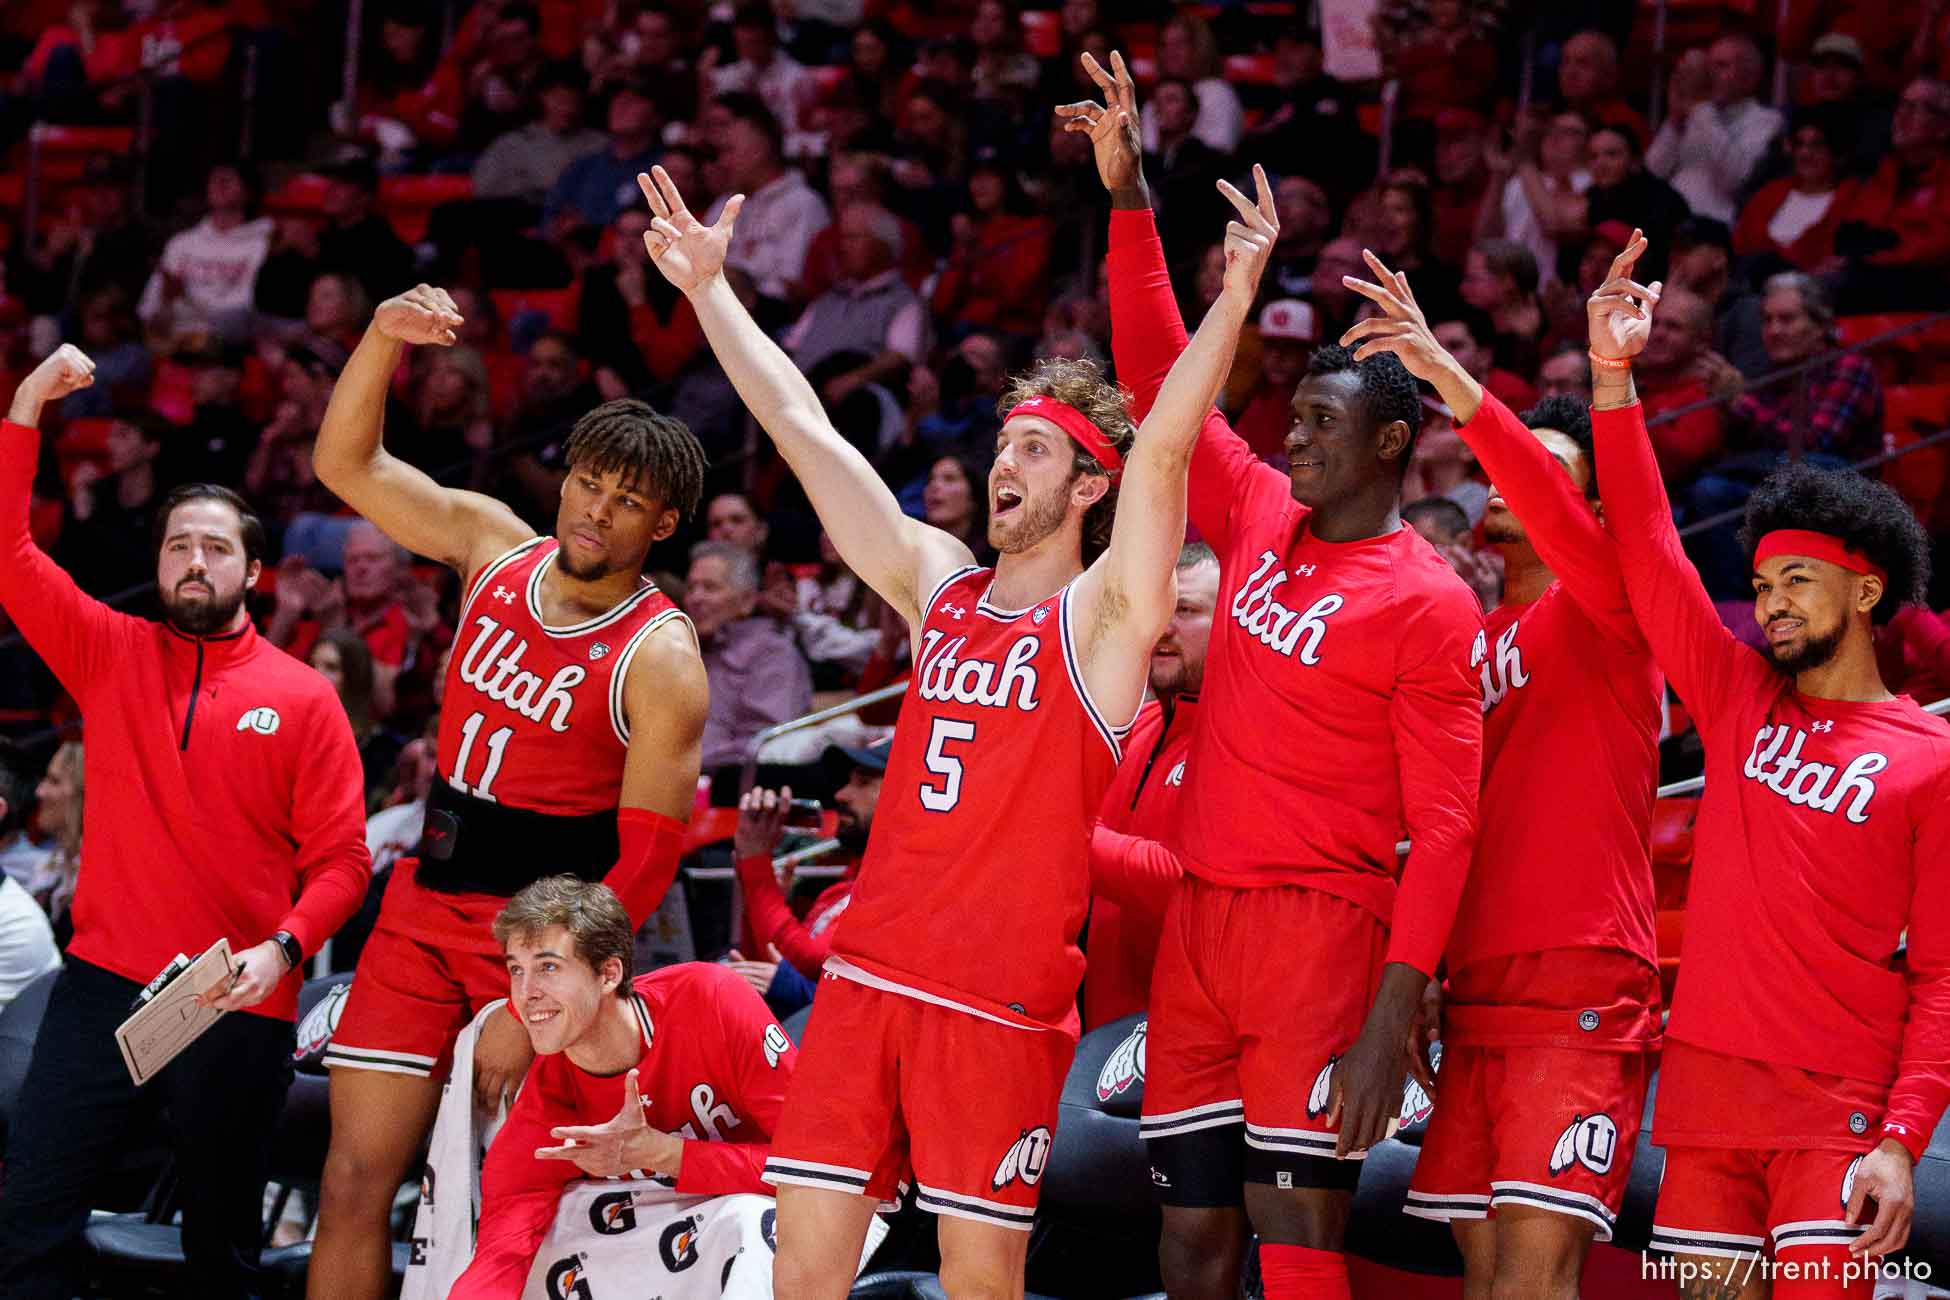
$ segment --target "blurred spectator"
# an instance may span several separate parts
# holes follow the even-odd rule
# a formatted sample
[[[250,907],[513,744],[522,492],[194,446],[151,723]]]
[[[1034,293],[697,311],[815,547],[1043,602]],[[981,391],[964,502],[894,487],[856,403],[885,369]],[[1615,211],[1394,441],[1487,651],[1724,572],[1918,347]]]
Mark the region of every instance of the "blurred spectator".
[[[987,539],[988,507],[988,479],[971,458],[960,454],[939,457],[930,468],[922,498],[922,517],[927,523],[959,540],[975,554],[979,563],[992,553]]]
[[[763,559],[770,528],[757,512],[750,499],[741,493],[731,492],[716,496],[708,503],[705,514],[706,536],[710,541],[736,547],[752,556],[755,561]]]
[[[1433,121],[1443,108],[1486,109],[1496,95],[1498,62],[1494,45],[1471,23],[1471,0],[1430,0],[1425,21],[1419,19],[1397,27],[1384,18],[1376,22],[1374,30],[1385,78],[1398,78],[1401,90],[1398,111],[1407,120]]]
[[[715,98],[735,93],[756,96],[774,117],[786,138],[802,130],[801,115],[812,105],[817,86],[804,66],[778,48],[777,21],[765,3],[742,3],[732,18],[732,37],[737,59],[730,64],[719,68],[717,46],[708,46],[698,62],[702,92]]]
[[[224,163],[212,168],[206,182],[206,215],[193,226],[168,240],[136,310],[151,332],[167,336],[189,331],[209,331],[231,340],[247,337],[254,303],[256,277],[268,254],[274,222],[268,217],[252,217],[258,197],[255,173],[240,164]]]
[[[143,413],[116,417],[105,432],[108,474],[99,477],[88,462],[77,468],[70,486],[72,523],[64,530],[57,550],[59,559],[88,593],[102,598],[140,585],[153,578],[152,525],[162,492],[156,465],[168,433],[166,425],[151,414]]]
[[[1871,174],[1888,150],[1893,114],[1888,99],[1875,90],[1865,73],[1863,49],[1855,37],[1839,32],[1827,32],[1813,43],[1804,101],[1808,108],[1835,123],[1837,130],[1831,141],[1837,156],[1838,174],[1846,176]]]
[[[1018,5],[1012,0],[977,0],[969,21],[969,35],[976,53],[972,74],[973,103],[986,103],[989,111],[999,111],[1013,118],[1020,117],[1038,88],[1042,72],[1035,58],[1024,49],[1022,23]]]
[[[1323,246],[1315,265],[1311,288],[1311,299],[1318,319],[1316,323],[1319,338],[1337,339],[1354,322],[1357,309],[1367,300],[1344,286],[1343,279],[1349,276],[1365,279],[1371,274],[1362,257],[1361,243],[1356,239],[1344,236],[1331,240]],[[1420,279],[1413,282],[1418,301],[1422,295]]]
[[[1634,367],[1634,378],[1645,409],[1651,441],[1666,484],[1674,488],[1690,479],[1696,470],[1719,454],[1724,441],[1721,408],[1707,403],[1711,396],[1701,362],[1712,346],[1713,319],[1710,305],[1699,296],[1675,285],[1666,289],[1653,319],[1650,336]],[[1667,419],[1668,412],[1697,407]]]
[[[532,343],[525,361],[522,394],[509,426],[507,474],[515,480],[514,490],[494,493],[517,505],[518,513],[539,527],[551,528],[558,509],[565,470],[562,458],[570,428],[581,415],[604,400],[595,383],[585,377],[574,339],[559,330],[548,330]]]
[[[1414,529],[1436,549],[1477,596],[1486,612],[1493,610],[1500,601],[1502,589],[1502,558],[1493,551],[1475,549],[1472,538],[1472,523],[1466,511],[1449,494],[1423,497],[1402,507],[1401,514],[1403,522]]]
[[[1847,120],[1833,108],[1798,113],[1789,133],[1790,173],[1759,188],[1743,207],[1733,234],[1734,252],[1767,272],[1788,268],[1816,271],[1833,255],[1842,212],[1852,199],[1858,182],[1842,175],[1846,159],[1842,151]]]
[[[1833,285],[1843,310],[1934,309],[1941,305],[1950,268],[1950,83],[1918,78],[1904,89],[1893,121],[1890,156],[1844,203],[1836,239],[1836,256],[1820,268]]]
[[[539,206],[547,199],[560,176],[573,163],[606,147],[607,138],[584,121],[584,76],[574,63],[554,63],[545,68],[536,85],[540,109],[539,119],[495,138],[475,162],[472,170],[473,194],[478,199],[515,199]],[[614,131],[614,106],[611,102],[611,123]]]
[[[1950,81],[1950,0],[1926,0],[1924,12],[1917,24],[1904,64],[1905,75],[1928,77],[1943,81]]]
[[[1258,381],[1248,394],[1232,423],[1234,431],[1260,459],[1285,467],[1285,439],[1294,422],[1293,401],[1298,384],[1320,336],[1315,311],[1310,304],[1293,298],[1273,301],[1260,311],[1257,324],[1260,344]]]
[[[263,631],[268,640],[294,656],[309,660],[314,646],[325,636],[346,631],[361,638],[369,651],[370,698],[366,702],[373,719],[382,719],[392,712],[397,674],[412,661],[431,628],[432,612],[423,589],[409,583],[406,554],[374,525],[358,519],[345,531],[342,544],[342,577],[336,581],[305,565],[299,556],[287,555],[278,573],[276,606]]]
[[[258,503],[266,520],[288,520],[305,511],[336,512],[342,504],[318,483],[312,465],[312,446],[334,383],[335,371],[308,353],[291,354],[283,368],[282,392],[271,420],[263,427],[242,480],[253,501]]]
[[[616,47],[595,53],[592,69],[594,76],[588,88],[591,97],[602,97],[616,81],[632,81],[647,88],[655,101],[660,119],[671,122],[685,122],[697,113],[699,101],[698,76],[686,52],[676,17],[660,6],[646,6],[637,13],[632,25],[621,33]]]
[[[928,312],[898,270],[901,235],[900,223],[884,208],[858,203],[840,212],[842,278],[809,304],[782,342],[802,371],[810,372],[831,357],[848,356],[850,369],[825,383],[823,397],[834,405],[862,384],[887,382],[924,357],[927,345]]]
[[[1175,271],[1192,265],[1223,221],[1222,211],[1229,212],[1231,207],[1215,188],[1215,181],[1226,173],[1227,159],[1195,134],[1199,94],[1189,80],[1169,78],[1158,81],[1144,102],[1149,138],[1156,140],[1156,148],[1147,150],[1144,166],[1159,215],[1160,236],[1169,262]]]
[[[761,297],[781,304],[804,275],[806,255],[813,237],[831,222],[829,208],[798,171],[784,167],[783,139],[778,122],[759,99],[748,94],[720,95],[714,106],[720,120],[714,141],[728,192],[712,205],[703,218],[708,224],[717,222],[729,193],[744,193],[746,201],[736,223],[726,265],[751,275]]]
[[[1488,316],[1493,334],[1480,340],[1493,351],[1495,363],[1514,378],[1533,372],[1540,358],[1540,350],[1547,323],[1538,295],[1539,268],[1528,247],[1510,240],[1485,240],[1468,251],[1459,290],[1465,303]],[[1512,409],[1526,409],[1530,401],[1516,403]]]
[[[1610,124],[1593,131],[1588,146],[1588,168],[1592,181],[1585,194],[1588,227],[1594,230],[1606,222],[1620,222],[1628,238],[1633,227],[1644,230],[1650,245],[1634,271],[1643,283],[1664,277],[1672,232],[1691,214],[1686,202],[1672,186],[1644,169],[1639,137],[1626,125]]]
[[[1525,410],[1536,402],[1537,391],[1522,375],[1500,365],[1494,350],[1495,334],[1491,316],[1471,304],[1451,318],[1430,317],[1433,336],[1482,386],[1514,410]]]
[[[364,784],[364,801],[368,811],[376,809],[388,790],[404,739],[379,725],[374,706],[375,662],[366,641],[348,629],[321,634],[306,657],[309,664],[332,684],[347,714],[359,752]]]
[[[827,189],[832,208],[837,212],[859,203],[885,209],[888,189],[886,160],[876,155],[862,152],[843,152],[832,157],[828,168]],[[842,234],[838,220],[819,232],[809,244],[803,278],[795,290],[795,297],[808,301],[827,291],[841,277]],[[936,268],[921,229],[909,220],[895,216],[900,225],[899,264],[903,278],[917,291]]]
[[[337,370],[348,356],[371,309],[367,292],[359,280],[346,272],[328,271],[316,277],[311,284],[306,298],[303,321],[305,334],[302,345],[316,352]]]
[[[1569,109],[1546,118],[1525,117],[1514,141],[1505,149],[1491,148],[1486,155],[1492,183],[1477,216],[1477,239],[1503,238],[1527,247],[1535,260],[1541,284],[1548,285],[1560,279],[1559,242],[1582,236],[1586,227],[1586,205],[1581,199],[1593,182],[1585,165],[1590,135],[1589,119],[1581,112]]]
[[[845,88],[847,95],[864,115],[863,135],[876,139],[888,133],[897,111],[906,42],[895,28],[883,19],[873,19],[859,26],[849,42]]]
[[[623,210],[641,205],[642,197],[635,177],[648,171],[658,158],[656,108],[647,89],[637,82],[622,82],[612,90],[605,111],[607,143],[570,162],[557,177],[543,204],[544,227],[557,234],[581,225],[606,226]]]
[[[78,343],[97,363],[92,385],[75,393],[64,404],[64,415],[70,418],[107,416],[118,409],[140,407],[146,398],[154,360],[143,344],[131,294],[119,285],[105,284],[84,294],[78,305]]]
[[[1216,38],[1204,20],[1181,9],[1165,23],[1160,36],[1157,56],[1160,80],[1182,82],[1188,85],[1195,118],[1188,131],[1220,158],[1231,156],[1238,148],[1244,129],[1244,113],[1238,95],[1223,74],[1223,64]],[[1169,140],[1177,132],[1169,131],[1161,119],[1161,109],[1155,87],[1140,109],[1143,148],[1147,153],[1168,154]]]
[[[969,211],[956,213],[950,224],[955,245],[933,295],[933,309],[951,329],[985,328],[1022,337],[1033,336],[1040,327],[1046,304],[1052,231],[1050,219],[1031,210],[1013,168],[999,159],[977,159],[968,176]]]
[[[1591,393],[1591,371],[1585,341],[1568,339],[1561,342],[1539,368],[1536,388],[1540,399],[1555,396],[1566,396],[1589,402]]]
[[[771,620],[753,616],[759,590],[759,565],[750,551],[727,541],[711,540],[694,546],[687,580],[686,609],[695,626],[712,689],[702,744],[702,764],[706,773],[741,764],[750,756],[753,743],[762,730],[810,711],[811,687],[808,666],[790,635]]]
[[[908,392],[908,438],[882,456],[878,464],[884,477],[894,485],[905,509],[916,514],[932,460],[946,449],[985,453],[992,449],[1001,422],[995,406],[1007,381],[1007,358],[1003,346],[995,336],[978,332],[969,334],[938,366],[938,371],[917,366],[910,376]]]
[[[29,834],[29,814],[32,808],[34,782],[24,754],[11,743],[0,742],[0,872],[5,878],[20,884],[31,884],[40,876],[53,851],[52,845]]]
[[[1763,56],[1751,37],[1736,33],[1717,38],[1706,55],[1709,71],[1703,88],[1689,63],[1691,51],[1673,74],[1668,102],[1669,115],[1647,151],[1645,163],[1651,172],[1669,181],[1695,213],[1731,224],[1743,186],[1785,125],[1781,112],[1756,101],[1765,68]]]
[[[582,272],[576,337],[597,371],[596,382],[606,398],[620,397],[672,382],[703,350],[704,340],[695,312],[685,296],[649,265],[644,240],[651,218],[647,206],[640,205],[619,211],[611,227],[609,260],[590,263]]]
[[[1486,164],[1487,119],[1472,109],[1447,108],[1435,115],[1433,214],[1435,235],[1432,248],[1439,259],[1452,265],[1461,263],[1475,239],[1475,230],[1486,192],[1491,188],[1492,176]]]
[[[362,58],[355,117],[343,133],[378,149],[394,168],[406,162],[411,154],[444,150],[456,139],[466,99],[458,68],[442,59],[430,7],[412,0],[389,4],[381,21],[379,44]]]
[[[1241,156],[1261,163],[1276,175],[1303,172],[1340,193],[1355,189],[1368,180],[1360,162],[1364,153],[1354,93],[1343,83],[1325,73],[1320,33],[1308,28],[1284,27],[1274,41],[1274,83],[1266,89],[1245,88],[1264,112],[1257,124],[1249,127],[1240,150]]]
[[[322,204],[327,221],[317,235],[317,268],[322,271],[341,272],[357,280],[371,300],[378,301],[409,288],[413,280],[414,255],[399,238],[387,220],[375,211],[379,178],[372,162],[360,160],[336,165],[327,170],[328,180]]]
[[[87,164],[80,187],[37,237],[19,237],[19,259],[9,267],[9,288],[37,315],[58,315],[66,319],[77,300],[105,287],[117,287],[133,302],[153,271],[163,238],[155,224],[137,213],[132,203],[133,175],[125,159],[96,157]]]
[[[1332,229],[1333,212],[1325,191],[1313,181],[1302,175],[1280,176],[1273,189],[1280,228],[1266,273],[1266,283],[1281,294],[1303,298],[1313,292],[1316,264]]]
[[[1433,249],[1433,214],[1430,188],[1414,173],[1397,173],[1378,186],[1378,224],[1373,248],[1393,270],[1409,274],[1415,296],[1430,320],[1451,316],[1461,306],[1460,278],[1455,267],[1435,260]]]
[[[1401,486],[1401,500],[1412,502],[1429,496],[1445,498],[1462,510],[1466,529],[1473,529],[1481,519],[1490,491],[1482,479],[1472,451],[1456,432],[1452,414],[1447,406],[1431,398],[1424,398],[1424,425],[1417,437]]]
[[[1587,122],[1627,125],[1642,141],[1647,129],[1644,117],[1619,94],[1619,55],[1617,43],[1610,34],[1598,30],[1584,30],[1571,35],[1562,44],[1557,71],[1559,103],[1562,107],[1583,116]]]
[[[1673,234],[1668,276],[1670,284],[1691,292],[1710,305],[1714,319],[1713,348],[1747,378],[1758,378],[1771,368],[1762,340],[1760,298],[1733,277],[1733,237],[1724,223],[1711,218],[1693,217],[1682,223]]]
[[[950,82],[937,79],[916,84],[906,96],[891,149],[890,175],[897,190],[893,205],[920,224],[933,247],[943,247],[947,244],[949,220],[963,198],[961,182],[968,152],[967,125],[963,112],[962,90]]]
[[[523,0],[494,6],[477,6],[476,12],[485,18],[478,45],[470,49],[458,40],[446,57],[471,58],[464,79],[466,93],[458,145],[462,154],[475,155],[496,138],[525,124],[534,114],[534,92],[544,61],[540,40],[541,20],[537,7]],[[383,298],[398,289],[374,296]]]
[[[24,885],[49,917],[58,946],[64,950],[74,931],[70,912],[79,874],[85,785],[85,772],[82,742],[68,741],[57,749],[35,790],[37,822],[43,835],[52,842],[52,851],[36,876]]]
[[[1882,680],[1891,692],[1908,695],[1919,703],[1928,704],[1950,696],[1950,617],[1920,605],[1904,605],[1876,635],[1877,663]]]
[[[789,626],[811,668],[815,689],[832,690],[852,685],[879,642],[877,598],[844,563],[823,529],[818,540],[819,566],[796,577],[783,564],[768,565],[758,608]]]
[[[408,402],[409,423],[395,434],[392,453],[444,483],[465,483],[494,443],[487,371],[480,354],[470,347],[457,347],[419,350],[412,355],[415,364]]]

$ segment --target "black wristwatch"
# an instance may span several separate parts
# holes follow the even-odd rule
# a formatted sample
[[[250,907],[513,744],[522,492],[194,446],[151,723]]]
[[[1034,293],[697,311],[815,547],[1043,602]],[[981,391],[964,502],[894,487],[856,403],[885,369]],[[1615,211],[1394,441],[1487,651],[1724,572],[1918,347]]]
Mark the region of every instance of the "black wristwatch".
[[[296,970],[303,963],[303,954],[299,942],[289,931],[279,930],[272,936],[272,940],[279,948],[287,962],[288,970]]]

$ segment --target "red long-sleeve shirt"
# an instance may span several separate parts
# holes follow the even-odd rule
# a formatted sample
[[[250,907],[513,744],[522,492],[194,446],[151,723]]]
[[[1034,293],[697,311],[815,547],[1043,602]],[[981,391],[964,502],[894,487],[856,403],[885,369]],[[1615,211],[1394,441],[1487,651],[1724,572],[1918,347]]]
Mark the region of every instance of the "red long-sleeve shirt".
[[[794,916],[773,873],[770,853],[737,858],[735,864],[746,909],[746,925],[755,946],[751,958],[764,961],[766,944],[776,945],[785,961],[808,979],[816,980],[831,950],[836,924],[850,899],[859,863],[850,863],[845,877],[819,893],[803,920]]]
[[[1850,702],[1802,696],[1793,680],[1728,632],[1682,550],[1637,405],[1592,413],[1608,519],[1634,611],[1653,652],[1700,730],[1706,753],[1706,786],[1698,819],[1682,965],[1667,1037],[1692,1049],[1670,1058],[1660,1089],[1656,1131],[1667,1145],[1859,1147],[1880,1102],[1883,1130],[1919,1156],[1950,1100],[1950,724],[1926,714],[1912,701]],[[1907,930],[1907,976],[1891,960]],[[1726,1081],[1771,1079],[1757,1094]],[[1692,1068],[1703,1052],[1727,1064]]]
[[[636,977],[634,1006],[642,1029],[642,1053],[635,1067],[646,1121],[653,1127],[685,1138],[676,1191],[688,1195],[772,1194],[760,1178],[798,1054],[759,997],[741,977],[714,963],[682,963]],[[519,1295],[567,1184],[584,1177],[574,1162],[536,1159],[536,1149],[561,1145],[550,1133],[554,1127],[600,1125],[613,1119],[622,1108],[626,1074],[594,1076],[559,1053],[537,1057],[482,1166],[481,1211],[474,1259],[449,1294],[449,1300],[512,1300]]]
[[[70,955],[146,983],[180,951],[194,955],[224,935],[235,952],[288,929],[307,953],[316,951],[364,901],[369,880],[360,760],[345,712],[326,679],[260,638],[251,625],[230,636],[192,638],[164,624],[123,615],[84,595],[28,535],[28,506],[39,433],[8,421],[0,430],[0,604],[75,700],[83,713],[89,779]],[[272,1018],[293,1018],[301,972],[293,971],[253,1012]]]
[[[1145,703],[1124,744],[1124,757],[1107,792],[1089,845],[1092,894],[1087,930],[1087,964],[1083,987],[1084,1030],[1147,1009],[1152,968],[1162,934],[1164,912],[1183,869],[1174,850],[1188,755],[1198,703],[1195,695],[1179,695],[1168,709],[1156,700]]]
[[[1295,884],[1333,894],[1370,910],[1392,927],[1386,958],[1432,974],[1446,944],[1474,846],[1482,745],[1480,694],[1468,658],[1482,621],[1478,600],[1413,528],[1350,542],[1326,542],[1310,532],[1308,509],[1293,500],[1287,476],[1262,464],[1214,411],[1200,431],[1189,473],[1189,519],[1220,557],[1221,577],[1178,845],[1187,872],[1232,888]],[[1112,211],[1108,272],[1117,374],[1135,394],[1132,417],[1142,419],[1186,341],[1150,211]],[[1406,831],[1414,847],[1399,869],[1395,846]]]
[[[1895,234],[1895,246],[1868,256],[1865,261],[1874,266],[1939,271],[1950,265],[1950,160],[1939,158],[1916,173],[1908,173],[1899,159],[1889,155],[1870,178],[1860,183],[1840,212],[1842,224],[1856,222]]]

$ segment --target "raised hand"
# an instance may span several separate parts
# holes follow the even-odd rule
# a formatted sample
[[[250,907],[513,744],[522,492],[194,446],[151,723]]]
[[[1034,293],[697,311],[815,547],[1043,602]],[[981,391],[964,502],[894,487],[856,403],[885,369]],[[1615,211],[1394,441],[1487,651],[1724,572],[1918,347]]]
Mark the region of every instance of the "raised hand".
[[[1127,190],[1141,183],[1141,142],[1134,84],[1120,52],[1110,52],[1111,68],[1108,72],[1087,52],[1080,57],[1083,68],[1104,93],[1103,105],[1087,100],[1058,106],[1054,111],[1068,133],[1084,132],[1090,136],[1100,179],[1108,191]]]
[[[673,181],[659,165],[649,175],[639,174],[638,183],[654,214],[651,229],[644,234],[645,246],[653,263],[674,286],[689,295],[721,273],[737,216],[745,201],[742,193],[729,198],[716,225],[706,226],[688,210]]]
[[[1223,291],[1233,296],[1244,306],[1249,306],[1257,294],[1258,284],[1279,235],[1279,223],[1273,194],[1263,168],[1255,163],[1253,173],[1257,200],[1251,200],[1223,178],[1217,182],[1218,189],[1237,211],[1239,219],[1228,223],[1224,242],[1225,264]]]
[[[1632,271],[1649,244],[1642,231],[1635,229],[1626,247],[1615,258],[1605,281],[1587,302],[1590,352],[1596,357],[1623,361],[1639,354],[1649,338],[1653,313],[1664,289],[1660,281],[1645,287],[1631,278]]]
[[[1353,348],[1357,361],[1385,352],[1396,354],[1412,375],[1432,384],[1457,364],[1452,356],[1436,341],[1404,273],[1390,271],[1376,254],[1365,249],[1362,256],[1375,276],[1374,282],[1344,275],[1343,284],[1378,305],[1385,315],[1358,321],[1340,337],[1341,346]]]
[[[457,341],[457,330],[465,321],[454,302],[445,290],[422,283],[413,289],[383,302],[374,314],[373,326],[383,335],[407,344],[449,346]]]
[[[94,362],[73,344],[63,344],[37,365],[19,385],[15,394],[11,416],[16,422],[28,425],[37,423],[41,408],[45,403],[58,400],[75,391],[91,385],[93,381]]]

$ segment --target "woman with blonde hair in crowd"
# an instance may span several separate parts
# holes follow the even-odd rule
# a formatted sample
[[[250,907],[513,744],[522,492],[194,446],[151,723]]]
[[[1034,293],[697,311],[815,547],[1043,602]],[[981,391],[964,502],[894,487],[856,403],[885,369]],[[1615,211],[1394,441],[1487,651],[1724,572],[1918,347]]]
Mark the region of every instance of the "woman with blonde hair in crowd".
[[[1163,26],[1158,53],[1159,71],[1164,77],[1192,82],[1199,110],[1191,134],[1218,153],[1229,157],[1237,150],[1244,130],[1244,112],[1237,93],[1223,75],[1223,61],[1212,28],[1200,17],[1181,12]],[[1152,105],[1148,100],[1140,112],[1143,146],[1148,153],[1159,149],[1159,125]]]
[[[37,820],[42,832],[54,841],[54,850],[28,889],[48,913],[59,946],[64,950],[74,931],[70,911],[80,867],[84,782],[83,744],[75,741],[64,743],[54,754],[36,790]]]

